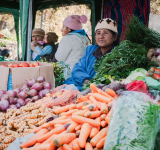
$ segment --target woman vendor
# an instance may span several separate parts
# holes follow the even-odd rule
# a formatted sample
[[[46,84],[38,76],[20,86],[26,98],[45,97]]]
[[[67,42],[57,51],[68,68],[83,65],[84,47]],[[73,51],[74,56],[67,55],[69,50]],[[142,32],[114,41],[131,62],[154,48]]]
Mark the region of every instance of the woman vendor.
[[[102,56],[107,55],[107,53],[110,53],[113,49],[113,48],[119,44],[119,40],[118,36],[117,25],[115,21],[109,18],[107,18],[100,20],[97,24],[95,30],[96,35],[95,36],[96,41],[97,45],[92,45],[87,47],[86,51],[83,56],[79,61],[74,67],[72,73],[72,77],[66,80],[64,84],[74,84],[80,91],[82,88],[83,84],[85,84],[94,77],[96,73],[94,69],[95,62],[96,60],[100,60]]]
[[[82,23],[86,23],[87,21],[87,17],[84,15],[81,16],[77,15],[71,15],[64,19],[63,24],[62,33],[63,37],[58,46],[57,53],[56,51],[55,57],[56,61],[60,62],[61,61],[62,61],[70,65],[71,69],[72,70],[74,66],[79,60],[83,55],[88,45],[90,45],[90,42],[85,32],[82,28]]]

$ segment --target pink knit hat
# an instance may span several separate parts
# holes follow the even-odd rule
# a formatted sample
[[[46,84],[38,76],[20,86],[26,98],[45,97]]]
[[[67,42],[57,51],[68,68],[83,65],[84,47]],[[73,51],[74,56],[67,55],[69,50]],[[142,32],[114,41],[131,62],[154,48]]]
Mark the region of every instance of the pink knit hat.
[[[73,30],[78,30],[82,29],[82,24],[80,23],[84,23],[84,25],[87,21],[87,17],[84,15],[81,16],[77,15],[70,15],[72,16],[68,16],[68,17],[64,19],[63,24],[64,25]]]

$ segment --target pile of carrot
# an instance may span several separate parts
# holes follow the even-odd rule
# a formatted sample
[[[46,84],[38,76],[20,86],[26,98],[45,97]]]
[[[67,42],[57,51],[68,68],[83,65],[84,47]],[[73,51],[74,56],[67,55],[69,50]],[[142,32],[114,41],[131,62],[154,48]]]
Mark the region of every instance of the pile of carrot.
[[[117,96],[114,90],[108,89],[106,93],[96,87],[93,83],[89,86],[92,90],[92,92],[85,96],[78,96],[78,104],[73,104],[62,107],[58,107],[52,110],[56,114],[60,116],[52,121],[46,123],[39,127],[35,128],[33,132],[36,133],[34,136],[27,141],[21,144],[21,148],[24,150],[80,150],[85,148],[85,150],[99,150],[103,148],[107,134],[109,122],[110,122],[110,118],[112,111],[112,103]]]

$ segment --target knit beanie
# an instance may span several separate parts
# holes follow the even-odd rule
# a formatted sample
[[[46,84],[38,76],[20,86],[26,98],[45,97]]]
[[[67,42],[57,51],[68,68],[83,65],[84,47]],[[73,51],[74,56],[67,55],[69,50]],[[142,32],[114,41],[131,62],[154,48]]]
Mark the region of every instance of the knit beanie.
[[[58,37],[56,33],[54,32],[49,32],[45,35],[48,35],[47,40],[48,43],[56,43],[58,41]]]
[[[64,25],[73,30],[78,30],[82,29],[82,23],[84,23],[84,25],[87,21],[87,17],[84,15],[81,16],[77,15],[70,15],[72,16],[68,16],[68,17],[64,19],[63,24]]]
[[[34,30],[33,28],[32,35],[32,36],[36,35],[43,36],[44,38],[45,32],[43,29],[39,28],[35,28]]]
[[[118,34],[117,25],[117,23],[113,20],[109,18],[105,18],[99,21],[98,22],[95,29],[95,33],[98,29],[103,29],[103,28],[111,30],[116,33]]]

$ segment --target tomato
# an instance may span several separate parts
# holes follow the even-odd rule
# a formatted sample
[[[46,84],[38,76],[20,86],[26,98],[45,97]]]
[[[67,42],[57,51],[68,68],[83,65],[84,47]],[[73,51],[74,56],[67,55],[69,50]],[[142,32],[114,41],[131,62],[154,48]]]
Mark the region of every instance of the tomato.
[[[1,66],[6,67],[6,65],[0,65]]]
[[[17,64],[12,65],[15,67],[13,68],[16,68],[20,66]]]
[[[29,64],[30,67],[35,67],[35,65],[33,64]]]
[[[29,64],[24,62],[25,63],[21,63],[20,62],[19,67],[29,67]]]
[[[35,62],[34,65],[36,66],[40,66],[39,62]]]
[[[14,65],[13,64],[9,64],[8,67],[13,68],[14,68]]]

